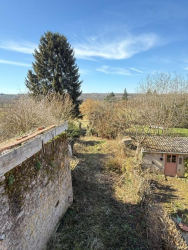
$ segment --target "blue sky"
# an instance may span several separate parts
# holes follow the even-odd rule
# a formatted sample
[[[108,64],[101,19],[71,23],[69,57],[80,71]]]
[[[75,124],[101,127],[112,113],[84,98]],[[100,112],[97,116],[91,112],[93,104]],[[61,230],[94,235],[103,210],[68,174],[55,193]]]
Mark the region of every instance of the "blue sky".
[[[24,81],[34,59],[32,54],[34,49],[38,46],[40,37],[47,31],[58,32],[66,36],[69,42],[75,50],[75,55],[80,71],[80,80],[83,80],[82,89],[83,93],[87,93],[98,92],[105,93],[109,92],[120,93],[126,88],[128,92],[134,92],[138,83],[149,74],[153,74],[157,71],[177,72],[183,75],[187,75],[188,71],[188,0],[182,0],[178,1],[172,0],[98,0],[93,1],[83,0],[72,0],[68,1],[58,0],[34,0],[30,1],[20,0],[8,0],[0,2],[0,93],[18,93],[27,91]]]

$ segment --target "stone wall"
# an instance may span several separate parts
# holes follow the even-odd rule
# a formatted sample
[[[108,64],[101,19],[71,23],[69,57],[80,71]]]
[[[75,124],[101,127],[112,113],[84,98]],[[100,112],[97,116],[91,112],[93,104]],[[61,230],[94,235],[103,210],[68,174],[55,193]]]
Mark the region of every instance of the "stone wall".
[[[42,146],[44,147],[40,151],[29,158],[0,177],[0,250],[40,250],[44,249],[48,240],[56,228],[60,219],[72,202],[73,198],[72,189],[71,173],[69,164],[68,147],[68,143],[64,132],[50,141]]]

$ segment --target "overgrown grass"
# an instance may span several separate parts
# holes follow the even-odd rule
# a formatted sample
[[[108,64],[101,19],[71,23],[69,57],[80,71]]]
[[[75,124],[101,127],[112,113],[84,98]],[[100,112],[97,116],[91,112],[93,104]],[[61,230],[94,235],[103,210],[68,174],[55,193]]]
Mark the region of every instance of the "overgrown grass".
[[[75,146],[75,154],[74,163],[77,159],[77,166],[74,165],[72,173],[73,177],[74,202],[60,222],[60,226],[58,230],[50,241],[47,248],[49,250],[95,250],[106,250],[145,249],[186,249],[184,244],[172,221],[164,212],[161,207],[155,207],[152,202],[153,197],[150,186],[150,175],[146,173],[141,172],[137,162],[134,157],[134,152],[124,148],[120,141],[111,141],[93,137],[87,137],[79,139]]]
[[[130,187],[127,178],[124,178],[122,174],[125,170],[120,171],[120,164],[117,169],[115,162],[110,170],[105,163],[105,158],[108,162],[112,157],[116,158],[115,152],[119,154],[119,144],[115,145],[112,141],[107,141],[91,137],[86,137],[79,140],[75,145],[75,157],[80,160],[77,166],[72,172],[73,178],[74,203],[73,204],[62,219],[59,229],[49,244],[47,249],[52,250],[68,249],[85,250],[99,250],[108,249],[112,250],[125,249],[151,249],[147,236],[147,230],[144,221],[142,210],[140,203],[136,201],[137,197],[134,197],[132,202],[118,197],[123,190],[124,187],[121,188],[122,176],[128,188]],[[133,196],[139,191],[136,185]],[[124,149],[120,153],[126,159]],[[118,185],[121,190],[116,189]]]
[[[145,211],[146,225],[148,229],[148,238],[152,240],[152,249],[176,250],[187,250],[188,248],[187,244],[186,243],[183,239],[181,234],[179,230],[177,230],[176,226],[172,219],[170,217],[166,210],[159,204],[154,204],[151,206],[146,206]]]
[[[151,177],[156,187],[156,191],[155,195],[159,203],[163,204],[164,208],[165,207],[169,214],[175,217],[178,215],[187,226],[188,224],[188,191],[187,193],[188,187],[188,179],[184,178],[180,178],[168,177],[164,178],[163,176],[159,176],[159,177],[153,174]]]

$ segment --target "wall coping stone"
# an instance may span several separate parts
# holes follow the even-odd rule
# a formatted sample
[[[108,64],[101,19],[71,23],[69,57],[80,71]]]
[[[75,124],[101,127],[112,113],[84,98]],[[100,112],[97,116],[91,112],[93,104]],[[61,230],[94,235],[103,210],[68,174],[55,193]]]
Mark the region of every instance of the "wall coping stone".
[[[5,173],[6,173],[32,156],[38,152],[43,148],[43,145],[49,141],[54,139],[54,137],[64,132],[68,129],[68,122],[66,122],[60,126],[56,126],[50,130],[45,133],[38,135],[30,140],[27,140],[25,144],[22,145],[12,149],[12,150],[0,156],[0,180],[1,180]]]

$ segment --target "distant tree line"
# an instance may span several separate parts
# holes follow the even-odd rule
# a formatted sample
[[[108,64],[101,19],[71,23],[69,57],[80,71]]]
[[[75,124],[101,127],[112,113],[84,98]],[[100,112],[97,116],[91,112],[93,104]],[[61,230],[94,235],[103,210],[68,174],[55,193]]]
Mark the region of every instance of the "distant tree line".
[[[112,92],[110,93],[106,96],[105,101],[114,102],[119,100],[117,99],[115,94],[113,93],[115,92]],[[126,101],[128,100],[128,93],[125,87],[124,92],[122,96],[121,100]]]

